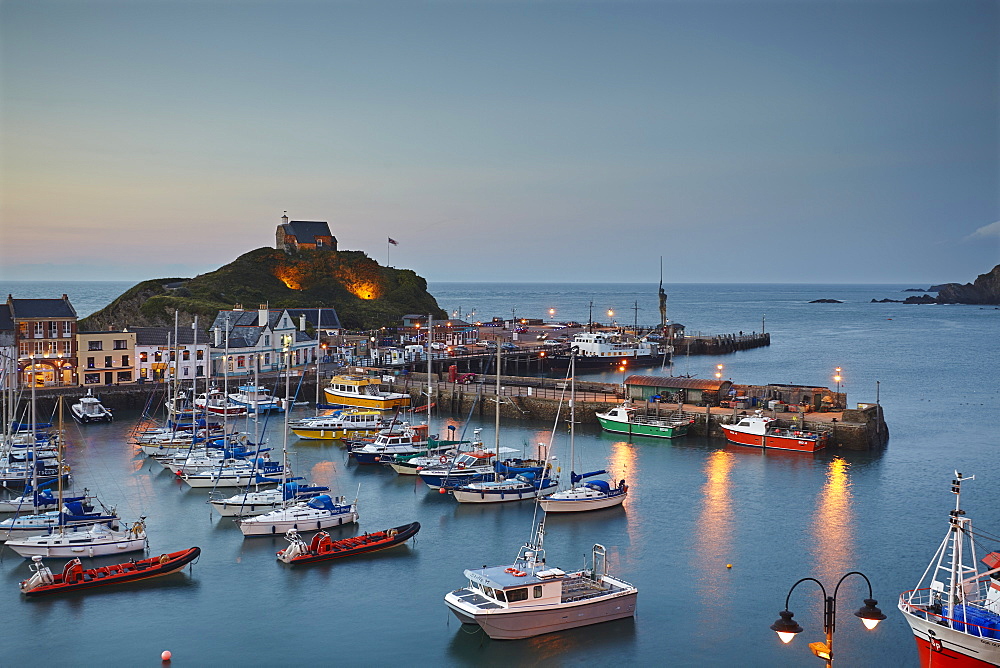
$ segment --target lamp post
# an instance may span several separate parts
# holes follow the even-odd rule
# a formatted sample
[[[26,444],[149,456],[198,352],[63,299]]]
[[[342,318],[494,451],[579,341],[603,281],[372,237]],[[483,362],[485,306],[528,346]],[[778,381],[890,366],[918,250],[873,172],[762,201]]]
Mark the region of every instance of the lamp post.
[[[715,375],[716,379],[721,381],[723,374],[724,365],[719,363],[716,367],[717,371],[716,371]]]
[[[627,398],[626,378],[626,374],[627,368],[628,363],[626,359],[622,359],[619,364],[618,370],[622,373],[622,388],[623,398]]]
[[[836,395],[836,407],[840,408],[840,386],[842,378],[841,373],[841,367],[836,367],[835,370],[834,380],[835,380],[837,384]]]
[[[555,313],[555,309],[554,308],[550,308],[549,311],[550,320],[554,320]]]
[[[776,632],[783,643],[787,644],[799,633],[804,630],[792,619],[793,614],[788,608],[789,599],[793,590],[802,582],[811,581],[819,585],[824,597],[824,630],[826,634],[826,641],[809,643],[809,647],[813,654],[825,660],[827,668],[832,668],[833,656],[832,649],[836,618],[836,600],[840,585],[849,575],[858,575],[865,579],[869,590],[869,598],[864,599],[864,606],[854,613],[863,623],[868,630],[872,630],[886,617],[877,606],[877,601],[872,598],[872,589],[870,581],[863,573],[852,571],[842,576],[835,587],[833,595],[829,597],[822,583],[812,577],[802,578],[793,585],[787,594],[785,609],[779,613],[779,619],[769,627]]]

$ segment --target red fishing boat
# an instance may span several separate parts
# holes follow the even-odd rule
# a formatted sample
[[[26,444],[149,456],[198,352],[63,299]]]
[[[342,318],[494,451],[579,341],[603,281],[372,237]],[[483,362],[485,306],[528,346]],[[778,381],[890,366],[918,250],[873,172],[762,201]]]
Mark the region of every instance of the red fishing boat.
[[[419,521],[413,523],[374,533],[367,533],[361,536],[333,541],[327,532],[323,531],[316,534],[308,544],[300,538],[296,530],[291,529],[285,533],[290,545],[277,553],[277,558],[285,563],[292,564],[310,563],[358,555],[386,549],[400,545],[416,535],[420,528]]]
[[[744,416],[735,424],[724,424],[720,425],[728,441],[741,445],[806,452],[814,452],[825,448],[829,439],[829,433],[790,428],[786,429],[777,427],[773,418],[764,417],[759,409],[754,416]]]
[[[975,477],[963,477],[956,472],[951,491],[956,495],[955,509],[949,512],[947,533],[915,589],[901,594],[898,606],[910,626],[915,639],[922,668],[1000,666],[1000,551],[990,552],[977,562],[975,549],[991,534],[973,530],[972,521],[960,507],[961,483]],[[985,571],[978,566],[980,562],[986,565]]]
[[[42,563],[42,557],[37,555],[32,558],[33,562],[29,567],[34,571],[29,578],[20,583],[21,592],[27,596],[36,596],[89,589],[110,585],[131,583],[165,575],[178,571],[184,566],[197,558],[201,551],[198,546],[137,561],[132,561],[96,568],[84,569],[79,558],[75,558],[66,563],[61,573],[55,574]]]

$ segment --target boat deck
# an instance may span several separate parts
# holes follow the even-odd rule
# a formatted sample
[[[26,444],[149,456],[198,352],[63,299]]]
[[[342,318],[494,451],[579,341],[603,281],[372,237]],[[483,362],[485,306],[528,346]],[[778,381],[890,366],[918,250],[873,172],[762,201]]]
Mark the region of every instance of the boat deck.
[[[562,581],[562,587],[561,602],[566,603],[578,601],[596,597],[606,594],[611,590],[611,587],[585,577],[568,577]]]

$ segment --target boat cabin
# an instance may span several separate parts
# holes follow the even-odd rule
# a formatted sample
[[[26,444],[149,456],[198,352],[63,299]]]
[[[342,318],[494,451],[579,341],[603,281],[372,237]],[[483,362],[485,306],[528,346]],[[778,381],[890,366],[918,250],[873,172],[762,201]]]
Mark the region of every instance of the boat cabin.
[[[470,588],[496,603],[498,607],[511,608],[558,604],[562,598],[562,584],[567,574],[557,568],[551,568],[531,574],[512,567],[497,566],[478,570],[466,570],[465,575],[469,578]],[[495,606],[478,605],[481,608]]]

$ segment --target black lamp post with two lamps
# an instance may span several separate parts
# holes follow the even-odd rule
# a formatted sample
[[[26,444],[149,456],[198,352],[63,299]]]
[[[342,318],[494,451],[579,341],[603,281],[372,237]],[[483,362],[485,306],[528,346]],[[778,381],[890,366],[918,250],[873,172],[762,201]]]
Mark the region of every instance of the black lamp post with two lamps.
[[[858,575],[865,579],[869,590],[869,598],[864,600],[865,605],[853,614],[861,619],[867,629],[872,630],[886,617],[877,606],[877,601],[872,598],[872,589],[870,581],[863,573],[854,571],[844,574],[837,583],[832,596],[828,596],[825,588],[820,581],[810,577],[801,579],[792,586],[787,595],[785,609],[779,613],[779,619],[769,627],[777,632],[782,642],[787,644],[799,633],[803,631],[802,627],[792,619],[793,613],[787,608],[792,591],[802,582],[811,581],[819,585],[824,597],[824,630],[826,634],[826,642],[818,642],[810,643],[809,648],[817,656],[826,660],[826,668],[832,668],[833,654],[832,650],[833,634],[836,628],[836,600],[840,585],[849,575]]]

